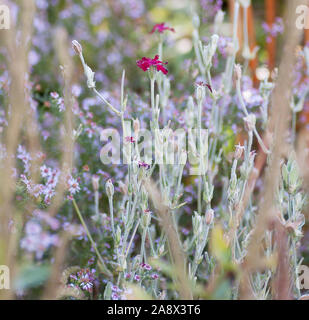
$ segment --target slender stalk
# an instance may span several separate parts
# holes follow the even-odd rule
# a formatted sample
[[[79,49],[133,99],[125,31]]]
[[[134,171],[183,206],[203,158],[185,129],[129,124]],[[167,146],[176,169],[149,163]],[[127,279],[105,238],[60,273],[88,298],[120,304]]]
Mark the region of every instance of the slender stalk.
[[[293,109],[292,116],[292,142],[293,146],[295,144],[296,134],[296,113]]]
[[[143,258],[146,264],[147,261],[146,255],[145,244],[146,236],[148,227],[144,227],[146,228],[143,228],[142,236],[141,245],[141,254],[142,260]]]
[[[134,239],[136,233],[139,225],[140,224],[140,220],[137,221],[139,222],[137,222],[134,230],[132,235],[128,246],[126,251],[125,258],[128,256],[129,252],[130,249]]]
[[[109,277],[112,277],[112,275],[110,271],[108,269],[101,255],[98,250],[94,240],[93,239],[85,222],[79,209],[75,200],[74,198],[72,201],[72,202],[78,216],[80,220],[92,245],[92,246],[96,253],[99,260],[102,272]]]
[[[95,191],[95,213],[96,217],[99,217],[99,192],[97,191]]]
[[[115,237],[115,231],[114,220],[113,205],[113,199],[112,197],[108,197],[109,205],[110,214],[111,220],[111,225],[112,229],[113,237]]]
[[[198,128],[198,149],[200,160],[199,165],[199,169],[198,174],[199,172],[198,181],[198,211],[201,215],[202,207],[202,171],[202,160],[203,162],[202,153],[202,142],[201,131],[202,115],[201,117],[202,111],[202,102],[201,99],[198,103],[198,122],[197,120]]]
[[[238,34],[237,36],[238,31],[239,5],[238,1],[235,1],[234,7],[234,11],[233,32],[233,53],[232,55],[228,57],[226,66],[225,77],[225,83],[224,87],[226,92],[229,93],[231,89],[232,83],[233,68],[235,63],[237,53],[239,44],[238,41]]]
[[[94,93],[110,108],[114,113],[117,113],[115,114],[121,117],[122,113],[122,112],[119,111],[112,106],[104,97],[104,96],[99,93],[96,89],[97,88],[93,88]]]

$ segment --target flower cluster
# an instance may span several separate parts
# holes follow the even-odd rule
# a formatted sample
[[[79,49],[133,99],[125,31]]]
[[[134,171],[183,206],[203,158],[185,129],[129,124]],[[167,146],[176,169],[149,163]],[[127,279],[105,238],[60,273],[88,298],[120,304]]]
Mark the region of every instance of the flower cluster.
[[[43,230],[40,224],[34,220],[30,220],[26,223],[25,230],[25,236],[21,240],[21,248],[31,253],[35,253],[36,259],[41,259],[46,250],[52,246],[56,246],[58,243],[58,239],[59,239],[57,234],[51,234],[48,232]]]
[[[262,25],[263,29],[267,36],[266,40],[268,43],[272,41],[272,39],[276,37],[280,34],[282,34],[284,30],[284,26],[283,21],[281,17],[276,17],[275,22],[271,25],[265,22]]]
[[[93,289],[95,277],[96,270],[87,268],[86,269],[82,269],[80,270],[76,273],[70,275],[69,278],[70,284],[68,285],[74,287],[77,286],[81,288],[81,289],[90,293],[94,290]]]
[[[200,0],[201,7],[202,7],[204,12],[206,13],[208,17],[214,17],[217,13],[218,11],[222,9],[223,1],[224,0]]]
[[[137,66],[143,70],[143,71],[147,71],[151,68],[154,68],[156,71],[161,72],[166,75],[168,72],[168,70],[163,66],[167,64],[167,62],[163,62],[159,60],[159,56],[157,54],[154,59],[144,57],[140,60],[137,61]]]
[[[161,23],[154,25],[154,26],[151,32],[150,33],[158,32],[159,33],[163,33],[165,31],[170,31],[175,32],[175,29],[173,28],[168,27],[165,23]]]

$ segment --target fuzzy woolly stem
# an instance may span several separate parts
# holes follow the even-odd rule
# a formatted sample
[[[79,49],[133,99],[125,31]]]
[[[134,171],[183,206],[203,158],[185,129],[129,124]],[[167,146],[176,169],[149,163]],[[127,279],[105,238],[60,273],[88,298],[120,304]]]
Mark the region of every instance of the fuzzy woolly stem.
[[[114,112],[119,116],[121,117],[122,113],[122,112],[119,111],[112,106],[96,89],[97,88],[93,88],[94,93],[105,103],[106,103],[107,106]]]
[[[111,222],[113,237],[115,238],[115,232],[114,221],[113,206],[113,199],[112,197],[108,197],[109,204],[109,208],[110,212]]]

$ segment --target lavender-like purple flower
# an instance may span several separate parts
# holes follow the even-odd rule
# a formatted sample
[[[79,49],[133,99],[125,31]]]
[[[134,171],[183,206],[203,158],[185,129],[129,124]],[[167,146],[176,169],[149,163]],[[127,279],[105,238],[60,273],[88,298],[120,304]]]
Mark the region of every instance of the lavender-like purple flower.
[[[283,33],[284,29],[283,19],[280,17],[276,17],[275,22],[271,25],[265,22],[263,22],[262,27],[267,36],[266,40],[269,44],[272,40],[272,38],[274,38]]]

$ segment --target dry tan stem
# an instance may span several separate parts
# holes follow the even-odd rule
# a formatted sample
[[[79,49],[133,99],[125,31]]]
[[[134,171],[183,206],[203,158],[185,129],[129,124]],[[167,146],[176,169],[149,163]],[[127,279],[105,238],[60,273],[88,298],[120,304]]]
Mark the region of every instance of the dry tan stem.
[[[50,277],[45,288],[43,296],[43,299],[50,300],[54,300],[57,298],[59,290],[62,284],[61,281],[64,260],[65,260],[67,248],[69,243],[69,235],[65,232],[60,238],[61,240],[59,244],[57,249],[54,252],[54,261],[53,266]]]
[[[16,180],[13,175],[13,169],[16,164],[16,159],[15,155],[23,125],[24,116],[30,108],[24,92],[26,75],[29,73],[28,67],[28,52],[26,40],[31,42],[32,24],[35,8],[34,0],[20,0],[21,9],[21,21],[22,35],[20,43],[17,43],[16,30],[15,26],[11,25],[11,29],[0,32],[7,51],[7,65],[11,80],[9,91],[9,98],[7,112],[8,116],[8,125],[4,133],[4,137],[3,141],[6,148],[7,156],[1,164],[0,169],[1,184],[0,185],[0,204],[1,208],[0,215],[0,224],[1,228],[0,235],[0,261],[9,266],[11,276],[13,279],[16,262],[17,246],[18,242],[16,238],[18,233],[12,233],[8,228],[10,220],[16,218],[17,211],[12,202],[15,190]],[[0,292],[1,298],[11,299],[14,292],[5,290]],[[25,137],[30,137],[27,133]]]
[[[295,57],[295,48],[300,43],[301,31],[297,29],[295,25],[296,17],[296,6],[300,4],[304,4],[304,1],[295,0],[286,2],[287,6],[286,29],[285,44],[282,53],[282,59],[280,65],[278,78],[274,92],[272,96],[271,107],[270,124],[268,130],[273,131],[273,150],[265,178],[265,186],[262,199],[261,199],[255,228],[252,235],[248,248],[248,253],[243,264],[244,272],[241,283],[241,299],[249,299],[253,297],[249,279],[251,274],[256,270],[256,266],[261,258],[262,251],[261,243],[265,233],[275,216],[276,193],[279,185],[280,171],[280,162],[282,158],[282,152],[285,148],[286,143],[285,134],[289,130],[290,112],[291,112],[289,104],[292,86],[292,79]]]
[[[66,172],[71,175],[74,159],[74,142],[73,138],[74,120],[72,109],[72,95],[71,91],[73,67],[72,60],[68,53],[69,52],[67,44],[69,43],[67,34],[64,29],[59,29],[56,31],[55,40],[56,38],[55,45],[61,66],[65,68],[63,73],[64,79],[64,97],[65,111],[64,128],[65,132],[62,136],[60,143],[63,152],[61,162],[61,171],[62,175]],[[49,214],[52,216],[56,215],[58,210],[62,203],[66,186],[64,180],[60,179],[55,191],[55,196],[49,209]],[[59,72],[61,71],[59,68]]]

